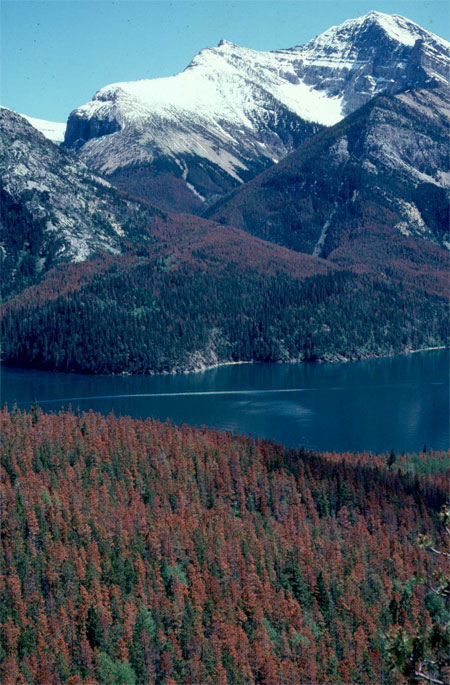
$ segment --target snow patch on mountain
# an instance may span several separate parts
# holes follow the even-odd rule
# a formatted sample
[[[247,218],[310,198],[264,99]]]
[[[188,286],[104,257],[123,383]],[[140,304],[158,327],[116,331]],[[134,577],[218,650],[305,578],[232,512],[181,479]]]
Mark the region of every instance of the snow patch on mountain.
[[[13,110],[0,104],[0,110],[6,110],[24,118],[30,124],[48,139],[57,144],[61,144],[64,140],[67,125],[66,123],[49,121],[36,118],[24,114],[18,113]]]
[[[63,143],[66,129],[66,123],[48,121],[28,116],[24,114],[21,114],[27,121],[44,135],[48,139],[58,144]]]

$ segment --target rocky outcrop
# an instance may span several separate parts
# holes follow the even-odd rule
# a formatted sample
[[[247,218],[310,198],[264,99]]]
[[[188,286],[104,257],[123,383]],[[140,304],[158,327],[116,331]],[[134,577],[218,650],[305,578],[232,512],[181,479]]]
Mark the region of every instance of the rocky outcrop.
[[[111,134],[120,130],[120,125],[115,119],[107,120],[99,119],[94,117],[90,119],[86,118],[82,118],[71,114],[69,117],[64,142],[67,147],[75,148],[79,148],[89,140]]]

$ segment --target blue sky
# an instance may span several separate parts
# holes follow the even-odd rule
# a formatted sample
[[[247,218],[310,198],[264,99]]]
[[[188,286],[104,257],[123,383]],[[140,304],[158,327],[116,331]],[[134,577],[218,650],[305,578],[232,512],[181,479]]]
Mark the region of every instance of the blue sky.
[[[269,50],[302,44],[332,25],[366,13],[372,9],[406,16],[444,38],[450,38],[447,0],[233,0],[164,0],[157,2],[150,0],[1,0],[1,74],[0,103],[30,116],[64,122],[71,110],[90,99],[97,89],[111,82],[172,75],[185,68],[195,54],[204,47],[215,45],[223,38],[254,49]]]

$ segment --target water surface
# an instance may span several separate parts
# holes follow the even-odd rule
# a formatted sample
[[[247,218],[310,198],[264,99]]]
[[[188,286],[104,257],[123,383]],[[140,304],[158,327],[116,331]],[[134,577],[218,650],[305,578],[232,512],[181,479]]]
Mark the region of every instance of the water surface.
[[[2,369],[1,400],[11,405],[14,401],[21,407],[28,407],[36,398],[46,412],[71,405],[73,409],[89,410],[141,417],[169,418],[175,422],[209,426],[268,438],[294,446],[302,445],[319,450],[381,451],[394,450],[419,451],[425,444],[436,449],[447,449],[449,445],[449,350],[434,350],[387,358],[344,363],[288,364],[243,364],[227,366],[196,374],[157,376],[89,376],[7,368]]]

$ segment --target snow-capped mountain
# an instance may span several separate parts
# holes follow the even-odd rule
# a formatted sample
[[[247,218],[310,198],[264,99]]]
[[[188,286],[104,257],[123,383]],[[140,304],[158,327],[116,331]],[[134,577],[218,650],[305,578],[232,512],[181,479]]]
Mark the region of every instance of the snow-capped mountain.
[[[63,143],[66,129],[66,123],[49,121],[36,118],[23,114],[21,114],[29,123],[39,131],[48,139],[57,144]]]
[[[179,209],[195,209],[245,181],[283,157],[322,128],[334,124],[379,93],[396,91],[449,79],[450,44],[407,19],[375,12],[331,28],[302,47],[262,53],[221,40],[217,47],[203,49],[183,72],[172,77],[112,84],[99,90],[90,101],[70,114],[64,144],[78,150],[82,160],[135,194],[162,201],[162,186],[166,205]]]

